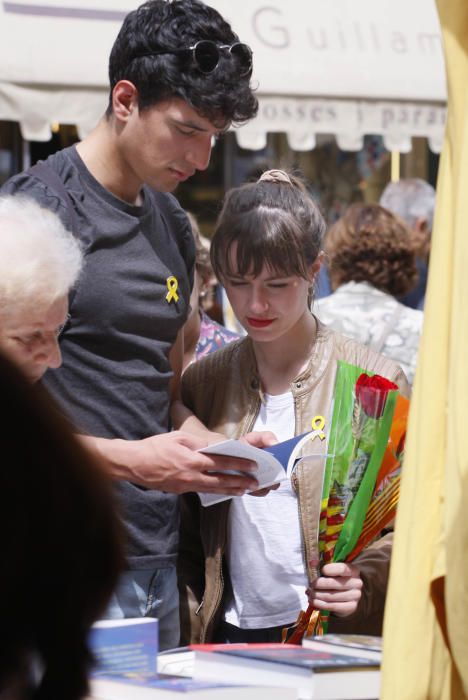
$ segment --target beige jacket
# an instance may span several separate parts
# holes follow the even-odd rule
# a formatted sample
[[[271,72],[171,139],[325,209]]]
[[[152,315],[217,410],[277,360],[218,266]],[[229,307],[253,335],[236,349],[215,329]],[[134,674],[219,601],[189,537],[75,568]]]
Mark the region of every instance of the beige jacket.
[[[179,583],[181,598],[182,641],[195,643],[210,641],[221,618],[223,597],[229,587],[229,578],[224,560],[229,500],[203,509],[196,494],[188,494],[181,499],[181,536],[179,560]],[[229,345],[189,367],[183,377],[182,400],[206,426],[231,438],[237,438],[252,430],[261,404],[260,384],[252,344],[248,337]],[[317,338],[307,368],[290,384],[295,406],[295,433],[300,434],[311,429],[311,420],[317,414],[325,417],[325,433],[331,419],[331,406],[338,359],[359,366],[396,382],[403,394],[408,395],[408,385],[402,369],[392,361],[318,323]],[[356,560],[364,582],[364,591],[356,614],[345,619],[331,618],[330,631],[380,634],[391,550],[391,534],[364,550]],[[307,563],[317,558],[317,529],[319,520],[322,477],[321,470],[306,470],[299,465],[294,485],[297,492],[304,547],[304,556],[310,581],[317,577],[317,570]],[[325,452],[327,441],[314,440],[307,449],[316,453]]]

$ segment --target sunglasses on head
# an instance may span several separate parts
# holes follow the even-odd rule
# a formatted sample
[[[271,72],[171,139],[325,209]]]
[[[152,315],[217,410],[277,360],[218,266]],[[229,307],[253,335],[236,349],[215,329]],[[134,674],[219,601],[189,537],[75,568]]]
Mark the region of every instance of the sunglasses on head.
[[[190,54],[192,61],[199,71],[205,74],[211,74],[218,66],[222,51],[227,51],[232,59],[236,61],[240,69],[240,76],[243,77],[251,73],[252,69],[252,51],[248,45],[243,43],[238,42],[231,45],[219,45],[211,40],[200,40],[190,47],[178,49],[164,49],[135,55],[134,58],[167,54]]]

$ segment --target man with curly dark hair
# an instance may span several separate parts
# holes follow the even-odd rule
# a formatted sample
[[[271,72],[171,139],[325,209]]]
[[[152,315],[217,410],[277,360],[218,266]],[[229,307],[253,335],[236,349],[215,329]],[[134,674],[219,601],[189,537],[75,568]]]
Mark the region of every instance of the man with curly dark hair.
[[[146,615],[159,617],[161,648],[178,643],[178,600],[175,569],[178,543],[178,493],[197,490],[238,494],[256,485],[251,462],[237,461],[243,475],[226,474],[233,461],[196,452],[215,438],[178,402],[178,387],[183,355],[182,327],[188,313],[194,261],[194,246],[187,217],[170,193],[182,181],[208,166],[213,140],[233,123],[242,123],[255,116],[258,104],[250,86],[253,55],[218,12],[197,0],[149,0],[127,16],[112,49],[109,62],[110,94],[107,111],[93,131],[80,143],[55,154],[43,164],[13,178],[4,187],[4,192],[24,192],[59,214],[81,242],[85,255],[85,270],[70,302],[70,319],[61,337],[62,367],[46,376],[45,383],[83,434],[89,447],[98,453],[117,483],[128,535],[127,568],[108,613],[115,617]],[[168,433],[172,424],[185,430]]]
[[[324,250],[328,258],[330,277],[333,294],[315,301],[314,309],[321,320],[334,329],[397,361],[405,371],[409,381],[413,383],[423,318],[422,311],[408,308],[395,299],[413,288],[418,278],[411,232],[403,221],[386,209],[376,204],[355,204],[350,206],[343,217],[330,227],[325,238]]]

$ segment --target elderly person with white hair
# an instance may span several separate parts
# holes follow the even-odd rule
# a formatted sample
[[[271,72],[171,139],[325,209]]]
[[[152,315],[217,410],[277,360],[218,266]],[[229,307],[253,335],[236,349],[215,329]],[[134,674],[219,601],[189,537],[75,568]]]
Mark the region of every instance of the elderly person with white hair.
[[[416,255],[416,264],[419,276],[419,280],[416,286],[399,300],[409,307],[423,309],[427,279],[436,193],[434,188],[428,183],[418,178],[407,178],[398,181],[389,183],[384,190],[380,199],[380,205],[384,207],[401,218],[410,228],[412,232],[413,249]]]
[[[47,369],[59,367],[62,361],[57,338],[68,316],[68,293],[78,278],[82,265],[82,255],[79,244],[70,232],[66,230],[59,217],[30,199],[22,196],[2,196],[0,200],[0,347],[19,367],[30,381],[34,382],[41,378]]]

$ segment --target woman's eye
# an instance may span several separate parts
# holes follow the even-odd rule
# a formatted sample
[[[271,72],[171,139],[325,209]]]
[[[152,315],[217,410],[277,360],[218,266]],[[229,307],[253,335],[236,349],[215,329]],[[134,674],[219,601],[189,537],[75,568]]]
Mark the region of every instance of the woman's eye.
[[[288,286],[288,283],[286,282],[281,282],[276,283],[270,283],[269,286],[271,288],[284,288]]]

